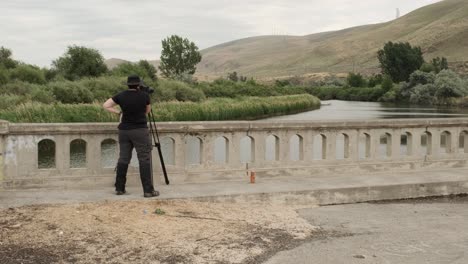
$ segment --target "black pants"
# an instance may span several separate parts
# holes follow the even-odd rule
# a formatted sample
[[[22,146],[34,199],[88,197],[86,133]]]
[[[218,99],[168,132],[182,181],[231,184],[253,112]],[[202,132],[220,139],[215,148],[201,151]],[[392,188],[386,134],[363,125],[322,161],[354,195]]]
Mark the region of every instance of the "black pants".
[[[121,190],[125,190],[126,176],[126,169],[131,161],[133,148],[136,150],[139,163],[140,176],[144,193],[151,193],[154,189],[152,181],[151,162],[151,153],[152,149],[151,140],[148,128],[138,128],[140,129],[123,130],[119,130],[119,141],[120,151],[117,169],[116,184],[116,189]],[[124,167],[125,169],[119,171],[119,167]]]

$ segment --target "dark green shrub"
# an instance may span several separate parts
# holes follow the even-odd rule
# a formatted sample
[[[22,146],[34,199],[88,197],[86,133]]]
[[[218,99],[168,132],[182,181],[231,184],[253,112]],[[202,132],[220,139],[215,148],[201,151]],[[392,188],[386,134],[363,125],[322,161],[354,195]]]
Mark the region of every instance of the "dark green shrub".
[[[359,73],[355,74],[356,73],[349,73],[347,78],[347,82],[349,86],[354,87],[366,87],[367,85],[366,81],[363,76]]]
[[[383,78],[382,74],[376,74],[372,75],[369,79],[368,84],[369,87],[374,87],[381,84],[383,80]]]
[[[17,67],[11,70],[10,71],[10,79],[13,80],[17,80],[31,83],[40,84],[44,84],[46,83],[46,79],[43,71],[39,68],[30,65],[22,64]]]

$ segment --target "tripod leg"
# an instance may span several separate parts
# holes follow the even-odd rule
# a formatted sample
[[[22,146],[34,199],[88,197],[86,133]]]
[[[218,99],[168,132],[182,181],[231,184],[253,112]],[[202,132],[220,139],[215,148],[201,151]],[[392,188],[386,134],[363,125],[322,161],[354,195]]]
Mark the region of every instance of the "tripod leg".
[[[154,189],[153,173],[153,162],[152,158],[153,158],[152,152],[153,148],[153,144],[151,147],[150,156],[150,166],[151,174],[150,172],[151,178],[151,184],[153,187]],[[150,141],[151,143],[151,138]]]
[[[167,173],[162,153],[161,146],[155,120],[154,115],[152,109],[148,115],[149,119],[150,130],[154,144],[152,145],[157,147],[163,173],[165,180],[166,185],[170,184]]]

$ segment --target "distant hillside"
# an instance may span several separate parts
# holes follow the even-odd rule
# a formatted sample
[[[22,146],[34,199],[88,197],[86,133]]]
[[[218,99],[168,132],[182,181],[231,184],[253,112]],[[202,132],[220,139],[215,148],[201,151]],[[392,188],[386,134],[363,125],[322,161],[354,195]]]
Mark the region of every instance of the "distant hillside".
[[[109,69],[112,69],[122,63],[128,62],[130,62],[122,59],[114,58],[110,58],[112,59],[107,59],[106,58],[105,63]]]
[[[438,56],[445,56],[451,61],[468,61],[468,0],[446,0],[441,2],[421,8],[391,22],[357,27],[332,32],[328,32],[303,36],[264,36],[242,39],[222,44],[203,50],[203,61],[198,65],[197,76],[204,77],[224,76],[229,72],[236,71],[243,75],[264,78],[307,74],[317,72],[346,72],[354,70],[364,72],[373,72],[378,71],[378,62],[376,56],[378,49],[382,48],[385,42],[392,41],[397,42],[402,41],[421,46],[427,59]]]
[[[132,62],[126,60],[115,58],[110,58],[112,59],[107,59],[106,58],[105,63],[109,69],[112,69],[120,64],[125,63]],[[159,67],[159,60],[149,60],[148,62],[157,68]]]

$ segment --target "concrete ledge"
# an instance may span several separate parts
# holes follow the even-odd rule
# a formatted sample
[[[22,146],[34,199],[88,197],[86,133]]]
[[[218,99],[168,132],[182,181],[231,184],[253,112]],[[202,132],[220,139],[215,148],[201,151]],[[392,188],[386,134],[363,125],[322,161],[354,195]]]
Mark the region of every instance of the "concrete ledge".
[[[265,202],[278,204],[295,205],[329,205],[346,204],[376,201],[416,198],[462,194],[468,193],[468,181],[456,181],[454,182],[440,182],[424,184],[408,184],[381,186],[365,187],[357,187],[317,190],[290,192],[244,194],[192,198],[189,200],[208,202],[244,202],[248,203]]]
[[[190,199],[195,201],[214,202],[246,202],[251,203],[264,202],[280,204],[309,205],[324,205],[354,203],[373,201],[414,198],[468,193],[468,169],[448,169],[441,170],[410,172],[402,174],[351,175],[327,177],[313,177],[298,179],[290,179],[260,180],[255,184],[249,184],[247,180],[243,182],[219,182],[200,184],[185,184],[156,186],[161,193],[159,200]],[[135,200],[143,199],[141,187],[131,187],[127,189],[128,194],[123,196],[114,196],[112,187],[95,187],[93,189],[29,190],[0,191],[0,207],[6,207],[36,204],[46,204]]]

